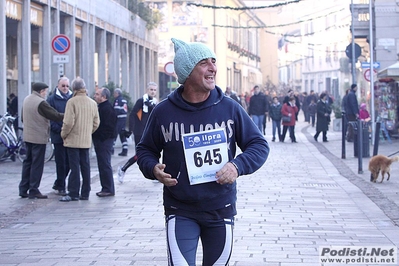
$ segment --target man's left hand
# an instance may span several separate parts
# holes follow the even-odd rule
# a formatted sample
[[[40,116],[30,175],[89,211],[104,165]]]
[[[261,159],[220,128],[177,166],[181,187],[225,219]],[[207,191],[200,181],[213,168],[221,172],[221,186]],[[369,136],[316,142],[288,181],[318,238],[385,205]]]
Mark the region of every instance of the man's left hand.
[[[236,168],[232,163],[228,162],[220,170],[216,172],[216,176],[217,180],[216,182],[223,185],[224,184],[231,184],[235,182],[238,177],[238,173]]]

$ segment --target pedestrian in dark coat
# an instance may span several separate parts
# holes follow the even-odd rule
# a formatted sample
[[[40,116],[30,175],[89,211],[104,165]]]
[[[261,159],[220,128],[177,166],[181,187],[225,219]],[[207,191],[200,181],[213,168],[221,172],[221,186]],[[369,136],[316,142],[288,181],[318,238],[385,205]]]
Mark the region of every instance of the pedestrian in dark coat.
[[[329,125],[331,119],[330,118],[331,110],[330,106],[327,102],[327,94],[323,92],[320,96],[320,99],[317,104],[317,114],[316,129],[316,133],[314,136],[315,141],[319,141],[317,139],[320,133],[323,132],[323,142],[327,142],[327,133]]]
[[[98,104],[98,108],[100,120],[100,124],[97,130],[92,134],[92,138],[96,154],[99,172],[100,182],[102,187],[101,191],[95,194],[100,197],[115,196],[113,173],[111,162],[111,156],[114,139],[117,135],[117,116],[112,104],[108,100],[110,96],[110,91],[106,88],[101,88],[96,91],[94,97],[95,100]]]
[[[278,137],[281,142],[281,116],[282,116],[281,112],[282,106],[279,102],[277,97],[273,97],[273,102],[271,106],[270,107],[269,113],[272,120],[272,139],[273,143],[275,140],[275,136],[277,130]]]
[[[119,135],[122,146],[122,152],[117,155],[122,156],[127,156],[128,154],[128,143],[126,137],[125,130],[126,132],[126,125],[128,110],[128,105],[127,100],[124,99],[122,94],[122,90],[118,88],[117,87],[114,91],[114,96],[115,100],[114,103],[114,107],[117,117],[117,132]],[[114,146],[117,139],[117,135],[114,140]]]
[[[356,93],[357,89],[357,85],[352,83],[351,88],[351,89],[347,96],[346,101],[345,109],[348,122],[356,122],[359,116],[359,107],[357,98]],[[348,131],[347,138],[348,142],[352,142],[353,140],[354,135],[354,131],[352,126],[348,126]]]
[[[50,121],[50,131],[51,141],[54,147],[54,152],[57,176],[52,188],[58,192],[55,192],[59,195],[64,196],[66,195],[66,179],[68,175],[70,170],[67,149],[63,144],[63,140],[60,135],[63,123],[63,121]],[[56,110],[61,113],[65,112],[66,105],[68,100],[72,97],[72,93],[69,89],[69,79],[66,77],[62,77],[58,80],[58,84],[54,91],[52,95],[47,98],[47,102]]]
[[[268,111],[268,104],[267,99],[264,94],[260,92],[260,89],[258,85],[254,86],[254,95],[250,98],[250,102],[248,110],[248,112],[254,122],[262,133],[264,134],[264,128],[263,124],[264,118],[266,114]]]
[[[317,107],[316,103],[312,100],[308,107],[308,114],[313,128],[315,125],[316,117]]]
[[[347,89],[343,98],[342,99],[341,106],[341,110],[345,119],[345,124],[343,124],[344,128],[345,136],[347,131],[348,125],[348,118],[346,110],[348,98],[348,95],[350,91],[350,89]]]

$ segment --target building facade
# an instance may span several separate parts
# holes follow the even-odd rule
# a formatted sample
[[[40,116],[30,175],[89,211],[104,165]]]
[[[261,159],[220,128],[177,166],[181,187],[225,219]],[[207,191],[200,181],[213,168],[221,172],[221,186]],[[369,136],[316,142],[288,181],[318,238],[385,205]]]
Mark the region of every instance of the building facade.
[[[6,111],[6,99],[11,92],[18,96],[19,105],[21,108],[24,99],[31,91],[31,83],[39,81],[47,83],[51,89],[55,87],[60,76],[66,75],[71,80],[80,75],[85,81],[90,95],[94,92],[96,85],[100,87],[108,83],[112,82],[128,92],[134,99],[142,96],[149,81],[158,81],[158,37],[156,31],[147,31],[145,22],[130,12],[127,8],[127,1],[120,1],[104,0],[100,1],[80,0],[0,0],[0,14],[0,83],[0,115]],[[59,41],[56,37],[62,35],[70,42],[64,43]]]
[[[161,99],[177,86],[176,77],[167,75],[168,71],[166,65],[173,61],[174,49],[171,38],[176,38],[188,42],[201,42],[207,45],[216,52],[218,72],[216,76],[216,83],[224,91],[227,85],[239,94],[251,91],[254,85],[262,85],[265,73],[261,61],[262,53],[272,52],[272,50],[264,49],[261,42],[263,33],[261,28],[264,24],[250,9],[234,10],[234,8],[246,7],[243,2],[234,0],[224,1],[218,0],[214,1],[207,0],[198,2],[190,1],[182,1],[164,0],[162,1],[146,1],[153,8],[160,10],[164,19],[158,28],[159,32],[159,49],[158,58],[160,77],[160,82],[166,90],[162,94]],[[171,87],[165,84],[172,84]]]
[[[386,128],[390,128],[389,124],[396,125],[391,127],[390,132],[397,137],[399,136],[398,126],[399,116],[399,0],[376,0],[371,2],[372,12],[370,17],[370,4],[369,0],[359,0],[354,2],[353,8],[354,24],[354,34],[356,43],[366,42],[367,45],[362,46],[362,55],[358,61],[370,62],[370,50],[373,51],[374,70],[376,73],[372,87],[369,82],[365,80],[364,72],[371,70],[366,68],[358,68],[358,77],[367,89],[361,100],[369,105],[371,104],[370,95],[370,86],[374,90],[374,99],[375,121],[379,121],[386,124]],[[372,18],[372,30],[373,49],[370,49],[370,18]]]
[[[309,93],[312,90],[319,93],[326,91],[335,97],[339,97],[345,90],[350,82],[350,74],[348,66],[348,59],[345,53],[346,46],[350,43],[350,27],[351,19],[349,7],[349,2],[346,0],[337,0],[333,1],[307,1],[294,5],[287,6],[281,13],[283,17],[280,18],[282,34],[279,44],[279,59],[280,81],[288,87],[297,91]]]

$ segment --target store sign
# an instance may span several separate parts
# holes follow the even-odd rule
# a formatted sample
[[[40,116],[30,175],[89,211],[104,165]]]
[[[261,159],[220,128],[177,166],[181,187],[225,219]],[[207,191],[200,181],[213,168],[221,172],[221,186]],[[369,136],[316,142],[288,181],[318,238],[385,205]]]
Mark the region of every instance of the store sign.
[[[41,6],[33,3],[31,3],[30,14],[30,22],[35,25],[41,27],[43,26],[43,11]]]
[[[399,76],[399,69],[397,68],[393,69],[388,69],[387,71],[387,75],[390,76]]]
[[[22,19],[22,4],[11,0],[7,0],[6,3],[6,15],[8,18],[15,19],[21,21]],[[43,11],[42,6],[34,3],[31,3],[30,14],[30,22],[35,25],[41,27],[43,26]]]
[[[388,47],[392,47],[395,46],[395,39],[393,38],[380,38],[376,40],[378,41],[377,42],[378,46]]]

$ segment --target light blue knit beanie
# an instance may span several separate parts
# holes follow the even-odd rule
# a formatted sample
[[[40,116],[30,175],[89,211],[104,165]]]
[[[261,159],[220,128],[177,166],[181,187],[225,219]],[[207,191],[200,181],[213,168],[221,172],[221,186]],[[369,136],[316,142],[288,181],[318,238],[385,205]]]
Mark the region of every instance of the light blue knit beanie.
[[[176,73],[178,77],[178,82],[183,85],[187,78],[191,73],[193,69],[197,64],[199,62],[204,59],[212,58],[216,59],[216,55],[210,48],[203,44],[198,42],[186,43],[183,41],[173,38],[171,39],[174,44],[175,55],[174,60],[174,68]]]

